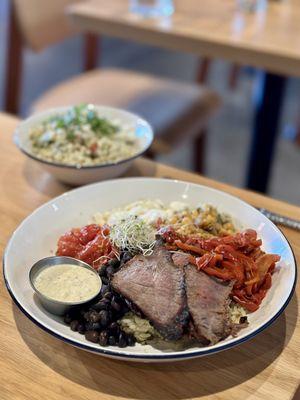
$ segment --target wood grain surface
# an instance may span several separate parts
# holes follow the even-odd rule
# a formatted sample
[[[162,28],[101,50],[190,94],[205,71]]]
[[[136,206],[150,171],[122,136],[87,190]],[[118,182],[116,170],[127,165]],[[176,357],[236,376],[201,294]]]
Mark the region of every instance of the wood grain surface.
[[[175,13],[169,18],[146,19],[129,12],[128,1],[120,0],[109,1],[103,0],[89,0],[71,6],[68,11],[76,28],[133,40],[170,49],[185,51],[214,58],[224,58],[241,64],[245,64],[261,68],[278,73],[298,76],[300,72],[300,0],[269,0],[267,9],[251,13],[242,10],[237,6],[238,0],[175,0]]]
[[[239,400],[243,399],[284,400],[292,399],[300,380],[300,331],[298,321],[300,287],[298,283],[296,292],[286,310],[273,325],[250,341],[228,351],[200,359],[183,362],[160,364],[151,364],[129,363],[107,359],[72,347],[54,338],[38,328],[19,311],[10,298],[1,277],[0,295],[0,400],[65,400],[69,399],[76,400],[133,399],[142,400],[195,399],[210,399]],[[0,114],[1,159],[0,182],[1,187],[0,202],[0,244],[2,252],[11,234],[25,216],[49,199],[63,192],[68,188],[52,179],[49,175],[30,163],[15,147],[12,142],[12,133],[18,121],[13,118]],[[186,172],[145,160],[138,160],[129,174],[136,177],[142,175],[181,179],[204,184],[227,191],[255,205],[265,207],[288,216],[300,219],[300,211],[298,207],[226,185]],[[287,229],[283,229],[293,248],[299,263],[300,261],[300,233]]]

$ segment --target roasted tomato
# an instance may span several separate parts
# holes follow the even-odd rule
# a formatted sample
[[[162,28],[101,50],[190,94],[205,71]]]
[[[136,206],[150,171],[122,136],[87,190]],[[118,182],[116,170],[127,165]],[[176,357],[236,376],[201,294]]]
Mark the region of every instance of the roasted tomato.
[[[116,257],[117,253],[117,249],[115,249],[108,238],[109,230],[106,226],[102,227],[95,224],[91,224],[80,228],[75,228],[61,236],[58,241],[58,245],[56,254],[60,256],[68,256],[76,258],[90,264],[93,268],[97,269],[111,259]]]

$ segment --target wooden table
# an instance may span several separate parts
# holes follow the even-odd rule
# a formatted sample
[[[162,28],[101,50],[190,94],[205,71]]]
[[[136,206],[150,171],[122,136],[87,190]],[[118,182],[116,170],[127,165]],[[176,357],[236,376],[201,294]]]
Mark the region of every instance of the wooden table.
[[[300,4],[299,0],[279,1],[270,1],[267,10],[261,10],[254,13],[244,12],[238,9],[236,0],[183,0],[175,0],[175,13],[169,18],[145,19],[129,12],[128,1],[124,0],[115,0],[110,2],[103,0],[89,0],[70,6],[69,11],[73,22],[83,29],[151,44],[171,49],[184,51],[215,58],[222,58],[242,64],[253,65],[259,68],[282,74],[299,76],[300,70]]]
[[[69,10],[71,18],[76,25],[82,29],[108,35],[121,37],[153,45],[186,52],[190,52],[204,56],[227,59],[231,61],[264,69],[271,72],[262,76],[262,95],[255,98],[256,114],[254,123],[252,144],[249,160],[247,186],[258,191],[266,192],[272,162],[283,94],[286,80],[278,74],[300,76],[300,0],[277,1],[269,0],[268,9],[251,13],[239,10],[237,6],[237,0],[175,0],[175,13],[169,18],[146,19],[130,13],[128,9],[129,1],[123,0],[108,1],[104,0],[90,0],[73,5]]]
[[[72,347],[54,338],[38,328],[19,311],[9,296],[2,278],[0,286],[0,400],[68,400],[138,399],[142,400],[175,399],[206,399],[239,400],[243,399],[282,400],[291,399],[300,381],[299,357],[300,351],[300,332],[298,322],[300,284],[286,310],[273,325],[252,340],[226,352],[186,362],[147,365],[110,360]],[[65,191],[66,187],[52,179],[49,175],[30,163],[12,144],[12,133],[18,120],[0,115],[0,129],[2,160],[0,174],[1,189],[0,204],[0,244],[3,251],[10,235],[25,216],[49,199]],[[131,176],[140,176],[171,177],[204,184],[227,191],[257,206],[262,206],[300,220],[300,208],[256,194],[235,188],[186,172],[145,160],[138,160],[130,172]],[[293,247],[296,257],[300,263],[300,233],[287,229],[283,229]]]

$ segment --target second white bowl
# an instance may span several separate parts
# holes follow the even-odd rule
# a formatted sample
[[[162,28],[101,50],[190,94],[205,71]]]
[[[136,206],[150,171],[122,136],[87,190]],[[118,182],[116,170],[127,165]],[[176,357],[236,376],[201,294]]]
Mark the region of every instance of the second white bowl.
[[[15,132],[14,140],[19,149],[34,162],[38,163],[43,168],[62,182],[73,185],[81,185],[113,178],[120,176],[125,173],[132,164],[133,160],[141,156],[151,146],[153,139],[153,132],[152,128],[148,122],[136,115],[127,111],[110,107],[94,105],[99,116],[104,117],[110,120],[118,121],[118,125],[123,126],[134,131],[136,137],[139,143],[139,151],[131,157],[114,163],[104,164],[99,164],[91,166],[81,166],[81,167],[52,162],[38,158],[32,152],[29,138],[29,134],[32,128],[39,124],[51,116],[64,113],[71,107],[69,106],[50,109],[34,115],[20,123]]]

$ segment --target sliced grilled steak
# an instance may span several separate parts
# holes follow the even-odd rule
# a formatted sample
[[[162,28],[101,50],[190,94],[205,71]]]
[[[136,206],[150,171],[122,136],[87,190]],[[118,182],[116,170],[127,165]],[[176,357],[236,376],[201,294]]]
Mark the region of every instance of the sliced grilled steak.
[[[181,337],[189,315],[186,303],[184,271],[183,268],[177,267],[173,264],[170,253],[162,246],[158,244],[151,256],[138,255],[134,257],[129,261],[114,275],[111,283],[114,289],[136,305],[165,339],[175,340]]]
[[[176,252],[172,254],[172,260],[175,265],[179,267],[183,267],[189,264],[189,254],[178,252]]]
[[[232,325],[229,314],[229,296],[233,286],[233,282],[229,283],[224,283],[209,276],[203,272],[199,271],[193,266],[189,264],[185,268],[186,289],[187,301],[191,317],[190,332],[191,335],[204,343],[208,342],[213,344],[226,337],[231,333]]]

